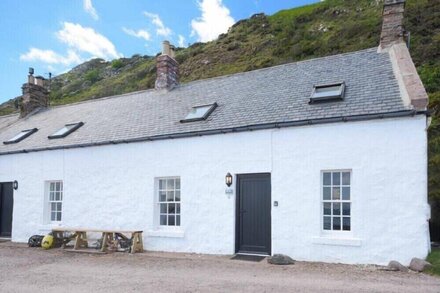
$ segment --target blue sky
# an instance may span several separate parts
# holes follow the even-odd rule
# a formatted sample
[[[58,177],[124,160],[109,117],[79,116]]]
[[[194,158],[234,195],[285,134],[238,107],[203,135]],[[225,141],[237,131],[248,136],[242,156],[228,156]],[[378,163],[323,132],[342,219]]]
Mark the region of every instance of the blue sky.
[[[69,70],[75,66],[94,57],[110,60],[121,57],[129,57],[135,54],[144,54],[153,55],[160,51],[161,43],[164,39],[168,39],[176,45],[184,46],[199,41],[205,42],[214,39],[221,33],[225,32],[234,22],[260,12],[271,14],[281,10],[317,2],[317,0],[164,0],[43,0],[36,1],[23,0],[0,0],[0,81],[0,103],[21,94],[21,86],[25,81],[29,67],[35,67],[35,74],[46,76],[50,72],[56,75]]]

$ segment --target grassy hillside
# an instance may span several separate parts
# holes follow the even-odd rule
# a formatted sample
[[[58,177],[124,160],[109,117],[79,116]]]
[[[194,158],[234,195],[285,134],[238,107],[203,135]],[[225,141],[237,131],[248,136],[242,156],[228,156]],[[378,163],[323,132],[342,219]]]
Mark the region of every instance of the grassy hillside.
[[[255,15],[249,19],[239,21],[228,32],[212,42],[194,44],[188,48],[179,48],[176,57],[181,65],[181,78],[183,82],[256,69],[289,62],[374,47],[378,45],[381,27],[383,0],[327,0],[313,5],[281,11],[271,16],[260,14]],[[440,0],[407,0],[405,25],[407,30],[411,32],[411,53],[425,85],[430,95],[430,106],[433,111],[433,122],[429,132],[429,147],[430,197],[440,199],[440,113]],[[108,62],[98,59],[91,60],[54,79],[51,96],[51,105],[58,105],[149,88],[153,88],[156,73],[155,56],[146,56],[136,55],[129,58],[124,58]],[[0,106],[0,115],[15,111],[12,100]]]

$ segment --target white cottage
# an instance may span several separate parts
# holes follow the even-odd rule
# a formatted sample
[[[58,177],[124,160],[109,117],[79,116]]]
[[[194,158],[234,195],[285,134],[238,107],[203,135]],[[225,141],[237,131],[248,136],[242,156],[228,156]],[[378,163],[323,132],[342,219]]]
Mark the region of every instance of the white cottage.
[[[376,48],[182,84],[178,84],[178,66],[169,43],[165,42],[163,54],[158,57],[158,76],[155,89],[49,108],[44,81],[32,75],[24,86],[20,115],[0,116],[0,180],[1,184],[0,235],[24,243],[31,235],[45,233],[55,226],[143,230],[145,247],[149,250],[217,254],[247,253],[269,255],[281,252],[299,260],[352,263],[385,264],[392,259],[408,264],[413,257],[425,258],[430,248],[428,228],[429,210],[427,202],[427,96],[402,37],[403,1],[390,0],[385,3],[383,29],[380,47]]]

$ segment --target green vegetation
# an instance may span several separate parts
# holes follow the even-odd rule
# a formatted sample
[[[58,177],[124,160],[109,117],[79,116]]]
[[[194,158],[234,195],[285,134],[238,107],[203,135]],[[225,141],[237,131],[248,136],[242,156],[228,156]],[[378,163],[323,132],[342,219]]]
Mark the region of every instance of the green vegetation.
[[[311,5],[282,11],[270,16],[259,14],[238,22],[225,34],[220,35],[217,40],[206,43],[196,43],[185,49],[178,48],[176,58],[180,62],[181,81],[185,82],[228,74],[252,70],[284,63],[375,47],[379,44],[382,16],[383,1],[361,0],[328,0]],[[429,191],[431,200],[440,200],[440,8],[440,0],[407,0],[405,20],[405,28],[411,32],[411,53],[423,81],[430,96],[430,107],[433,112],[432,124],[429,130]],[[55,78],[52,84],[51,105],[64,104],[145,89],[154,87],[156,70],[154,57],[134,55],[130,58],[123,58],[109,62],[99,59],[93,59]],[[13,100],[0,106],[0,115],[15,112]],[[433,216],[438,219],[440,226],[440,211],[437,217],[434,210]]]
[[[440,276],[440,249],[438,248],[435,249],[434,248],[427,258],[427,261],[431,263],[434,266],[426,272],[434,275]]]
[[[84,75],[84,79],[92,84],[96,82],[100,79],[100,71],[99,73],[98,69],[91,69]]]
[[[111,67],[114,69],[118,69],[123,67],[124,66],[124,62],[120,59],[115,59],[117,60],[113,60],[111,63]]]

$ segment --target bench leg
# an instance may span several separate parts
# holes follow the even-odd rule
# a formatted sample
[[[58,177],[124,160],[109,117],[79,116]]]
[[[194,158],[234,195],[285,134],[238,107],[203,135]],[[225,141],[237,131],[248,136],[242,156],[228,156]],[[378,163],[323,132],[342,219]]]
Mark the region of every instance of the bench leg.
[[[142,233],[133,233],[132,242],[131,253],[133,254],[137,252],[143,252],[143,244]]]
[[[75,250],[81,248],[87,248],[88,246],[87,237],[86,232],[77,232],[76,234],[76,238],[74,248]]]
[[[111,233],[103,232],[102,241],[101,253],[102,252],[107,252],[108,246],[113,240],[113,233]]]

